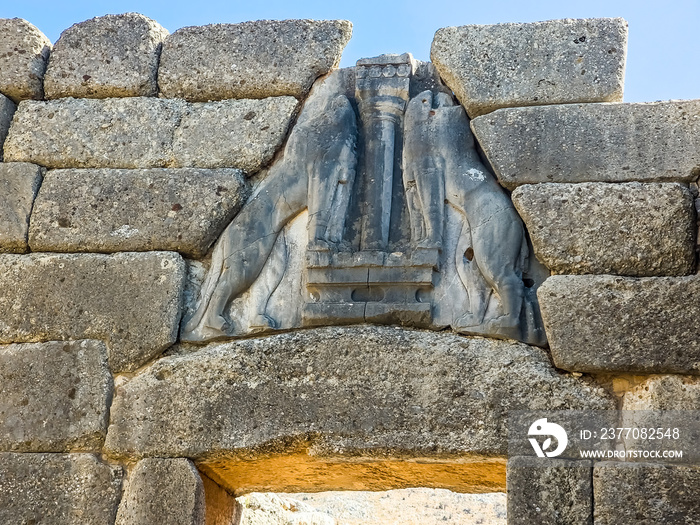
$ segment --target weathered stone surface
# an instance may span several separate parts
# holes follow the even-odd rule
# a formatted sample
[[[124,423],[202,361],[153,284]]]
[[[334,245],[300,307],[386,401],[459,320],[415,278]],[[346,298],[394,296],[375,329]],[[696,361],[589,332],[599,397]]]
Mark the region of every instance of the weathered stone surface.
[[[284,139],[298,102],[292,97],[273,97],[260,100],[235,100],[187,105],[180,125],[175,132],[173,150],[175,166],[191,166],[207,168],[232,167],[240,168],[250,174],[254,173],[270,161]]]
[[[17,109],[5,145],[5,160],[32,162],[50,168],[148,168],[159,167],[240,168],[251,174],[270,160],[283,141],[297,105],[294,97],[278,97],[261,100],[226,101],[207,104],[189,104],[183,101],[140,97],[117,99],[63,99],[44,102],[25,102]]]
[[[183,98],[190,101],[205,101],[232,98],[259,98],[288,95],[303,98],[316,78],[327,73],[339,64],[342,51],[352,35],[352,23],[343,20],[327,21],[297,20],[275,21],[265,20],[235,24],[220,24],[180,29],[168,37],[163,46],[158,78],[161,95],[170,98]]]
[[[23,253],[27,251],[27,241],[30,216],[34,200],[42,180],[43,169],[35,165],[27,163],[0,163],[0,251],[7,252]]]
[[[596,18],[592,19],[569,19],[530,23],[512,23],[492,25],[472,25],[444,28],[437,30],[431,49],[431,58],[446,84],[452,89],[471,117],[479,116],[500,108],[509,107],[586,102],[608,102],[621,101],[623,94],[627,39],[627,22],[620,18]]]
[[[697,275],[682,277],[625,278],[605,275],[595,276],[586,275],[572,276],[557,275],[548,278],[537,292],[554,363],[558,368],[580,372],[614,372],[683,373],[700,374],[700,332],[693,307],[700,292],[700,279]]]
[[[175,341],[180,317],[181,294],[185,271],[185,263],[179,255],[171,252],[151,252],[147,253],[124,253],[112,255],[88,254],[60,254],[0,255],[0,343],[5,343],[87,338],[104,340],[108,343],[110,368],[115,372],[133,370],[159,354]]]
[[[157,523],[164,523],[170,525],[204,525],[205,505],[203,484],[195,466],[187,459],[171,459],[149,458],[138,462],[129,476],[121,503],[120,503],[115,525],[149,525]]]
[[[511,190],[520,185],[547,182],[694,182],[700,172],[700,100],[648,103],[574,104],[527,108],[504,109],[471,121],[472,130],[487,156],[501,184]]]
[[[158,90],[156,79],[162,42],[169,33],[155,21],[136,13],[127,13],[97,17],[74,25],[63,32],[54,46],[44,80],[44,91],[47,99],[66,97],[91,98],[155,96]]]
[[[280,524],[291,525],[337,525],[337,521],[327,513],[318,511],[311,506],[287,495],[270,493],[252,493],[237,498],[238,510],[240,517],[236,524],[241,525],[276,525]]]
[[[697,378],[685,377],[674,375],[667,375],[663,376],[654,376],[635,386],[624,395],[622,409],[627,410],[696,410],[700,409],[700,382]]]
[[[684,275],[693,273],[695,265],[695,218],[692,193],[681,184],[639,183],[610,184],[606,183],[583,183],[579,184],[541,184],[520,186],[512,194],[513,202],[528,228],[536,256],[554,273],[593,274],[612,274],[634,276]]]
[[[242,206],[247,196],[247,190],[242,173],[234,169],[209,170],[185,168],[179,169],[118,170],[102,169],[51,170],[47,174],[33,209],[29,243],[33,251],[72,252],[100,252],[166,250],[178,251],[193,257],[201,257]]]
[[[92,168],[99,167],[122,168],[143,168],[168,166],[172,154],[172,137],[180,118],[182,107],[182,102],[142,97],[121,99],[65,99],[43,102],[27,101],[19,105],[5,143],[5,161],[21,161],[32,162],[50,168]]]
[[[324,328],[214,345],[193,354],[165,357],[116,390],[106,447],[115,456],[159,456],[212,457],[274,443],[273,449],[285,451],[284,439],[308,435],[316,454],[345,454],[357,449],[383,458],[390,449],[393,455],[451,453],[504,454],[506,449],[505,420],[507,409],[546,408],[611,408],[613,400],[582,383],[553,371],[544,350],[515,342],[463,337],[449,334],[384,327],[359,326],[338,328]],[[529,396],[532,391],[547,392],[547,396]]]
[[[16,105],[8,98],[0,93],[0,161],[2,161],[3,155],[2,148],[3,150],[3,145],[11,124],[12,118],[16,109]]]
[[[553,459],[544,460],[534,457],[516,457],[509,458],[507,474],[507,512],[509,525],[556,524],[584,525],[593,523],[592,475],[592,464],[588,461],[576,461]]]
[[[0,347],[0,450],[24,452],[100,451],[105,437],[108,420],[108,409],[112,394],[112,380],[107,363],[107,351],[103,342],[85,340],[76,341],[17,344]]]
[[[682,458],[663,458],[659,461],[670,463],[700,464],[700,452],[697,445],[700,441],[700,379],[696,377],[671,375],[649,377],[624,394],[622,401],[622,418],[620,426],[624,428],[651,429],[663,429],[661,435],[643,434],[639,432],[624,435],[623,439],[626,450],[653,450],[664,449],[682,451]],[[649,459],[641,458],[637,461],[646,461],[659,462],[656,458]],[[679,430],[674,435],[674,428]]]
[[[16,18],[12,19],[0,19],[0,83],[0,92],[16,102],[26,99],[43,99],[43,82],[44,74],[51,49],[51,42],[41,31],[24,19]]]
[[[412,488],[380,492],[357,491],[286,494],[284,499],[291,499],[312,507],[318,511],[328,514],[344,525],[391,525],[399,523],[404,524],[441,525],[446,523],[506,525],[506,495],[502,493],[472,494],[455,493],[444,489]]]
[[[54,525],[104,525],[113,523],[121,493],[122,469],[105,464],[92,454],[34,454],[0,453],[0,523],[17,524],[44,523]]]
[[[698,522],[698,495],[700,491],[700,468],[696,466],[673,466],[653,464],[641,464],[614,462],[600,462],[593,468],[593,483],[595,508],[594,517],[596,525],[618,525],[622,524],[653,525],[664,523],[690,524]]]

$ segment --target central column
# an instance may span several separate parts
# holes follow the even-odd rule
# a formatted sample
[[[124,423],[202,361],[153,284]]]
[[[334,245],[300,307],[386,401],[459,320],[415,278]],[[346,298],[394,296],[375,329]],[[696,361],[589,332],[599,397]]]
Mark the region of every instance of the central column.
[[[410,77],[413,71],[413,62],[409,54],[401,55],[382,55],[375,58],[358,60],[356,70],[356,93],[365,145],[362,170],[365,176],[365,191],[360,250],[384,250],[388,244],[390,227],[393,187],[395,172],[396,146],[397,131],[403,123],[403,116],[409,96]]]

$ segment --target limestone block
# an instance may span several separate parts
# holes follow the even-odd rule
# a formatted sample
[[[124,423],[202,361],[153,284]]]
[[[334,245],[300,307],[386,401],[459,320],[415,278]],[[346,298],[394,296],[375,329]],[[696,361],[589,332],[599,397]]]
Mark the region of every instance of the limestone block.
[[[571,104],[524,108],[505,109],[471,120],[472,129],[502,185],[511,189],[523,184],[532,184],[544,182],[695,182],[700,164],[700,100],[650,103]]]
[[[88,98],[155,96],[158,90],[156,82],[160,49],[168,31],[151,19],[136,13],[128,13],[97,17],[74,25],[63,32],[53,49],[45,76],[44,85],[46,99],[67,97]]]
[[[182,103],[177,101],[161,100],[153,98],[140,97],[121,99],[65,99],[43,102],[26,101],[19,106],[5,143],[5,161],[19,161],[32,162],[50,168],[90,168],[99,167],[122,168],[143,168],[167,166],[171,157],[172,137],[180,118]]]
[[[700,406],[700,381],[696,378],[685,377],[673,375],[653,376],[626,392],[623,398],[622,410],[645,410],[649,411],[670,410],[698,410]]]
[[[197,103],[188,105],[181,122],[175,133],[173,149],[175,166],[192,166],[205,168],[236,167],[252,174],[269,162],[285,138],[288,128],[297,106],[297,101],[292,97],[274,97],[261,100],[233,100],[209,103]]]
[[[286,525],[338,525],[338,521],[327,513],[318,511],[311,506],[298,500],[282,494],[268,493],[250,493],[236,499],[239,506],[240,520],[236,523],[240,525],[276,525],[282,523]],[[380,523],[375,516],[374,523]],[[347,518],[343,523],[348,523]]]
[[[16,102],[26,99],[34,99],[39,100],[43,98],[43,82],[44,74],[51,49],[51,42],[41,31],[24,19],[15,18],[13,19],[0,19],[0,83],[0,92]]]
[[[700,440],[700,379],[696,377],[671,375],[651,376],[625,393],[622,402],[622,418],[620,426],[624,428],[647,428],[664,429],[662,437],[646,435],[639,433],[626,434],[623,438],[626,450],[635,450],[666,449],[683,451],[683,458],[665,458],[661,461],[669,463],[700,464],[700,452],[697,445]],[[673,430],[677,427],[678,432],[674,437]],[[670,435],[666,433],[666,429],[671,429]]]
[[[96,456],[89,454],[34,454],[0,453],[0,523],[15,524],[44,523],[54,525],[105,525],[113,523],[121,493],[122,469],[101,462]]]
[[[696,466],[675,466],[652,464],[642,464],[615,462],[600,462],[593,468],[594,510],[595,525],[618,525],[622,524],[653,525],[664,523],[690,524],[697,522],[698,512],[698,495],[700,491],[700,468]]]
[[[507,487],[508,525],[530,525],[535,523],[543,525],[593,525],[592,472],[592,463],[588,461],[575,461],[560,459],[542,459],[535,457],[515,457],[509,458],[507,470]]]
[[[292,506],[297,503],[313,507],[316,511],[331,515],[344,525],[389,525],[400,524],[443,525],[447,523],[464,523],[464,519],[470,524],[507,525],[506,512],[506,493],[471,494],[459,493],[443,489],[417,488],[378,492],[362,491],[347,491],[293,494],[287,494],[277,499],[285,503],[291,500]],[[237,499],[243,501],[245,496]]]
[[[30,245],[33,251],[70,252],[101,252],[167,250],[178,251],[193,257],[202,257],[243,204],[248,194],[242,172],[234,169],[209,170],[185,168],[181,169],[152,169],[130,170],[96,169],[52,170],[48,172],[34,206],[30,231]]]
[[[157,523],[172,525],[204,525],[205,504],[202,480],[195,466],[187,459],[170,459],[150,458],[138,462],[129,476],[121,503],[120,503],[115,525],[149,525]]]
[[[694,374],[700,373],[700,329],[696,321],[695,304],[700,293],[700,277],[696,275],[684,277],[627,278],[604,275],[557,275],[547,279],[537,292],[554,363],[560,369],[581,372],[605,372],[685,373]]]
[[[0,347],[0,450],[24,452],[100,451],[105,437],[108,420],[108,410],[112,394],[112,380],[107,363],[107,350],[101,341],[82,340],[78,341],[14,344]]]
[[[43,102],[26,101],[18,107],[5,144],[5,160],[32,162],[50,168],[148,168],[161,167],[238,168],[252,174],[269,162],[284,140],[297,105],[294,97],[277,97],[261,100],[224,101],[206,104],[189,104],[183,101],[142,97],[104,99],[62,99]]]
[[[190,101],[206,101],[233,98],[260,98],[288,95],[303,99],[316,78],[327,73],[339,64],[342,51],[350,38],[353,24],[342,20],[324,21],[302,20],[270,21],[264,20],[237,24],[218,24],[206,26],[182,28],[168,37],[163,46],[158,79],[161,95],[170,98],[183,98]]]
[[[3,157],[2,148],[11,124],[12,118],[16,109],[16,105],[8,98],[0,93],[0,160],[1,162]]]
[[[0,163],[0,251],[23,253],[27,251],[27,240],[30,216],[34,200],[42,180],[43,169],[35,165],[27,163]]]
[[[186,265],[178,254],[169,252],[127,253],[113,255],[89,254],[60,254],[0,255],[0,343],[4,343],[87,338],[104,340],[108,343],[110,368],[115,372],[133,370],[158,355],[175,341],[180,317],[181,294]]]
[[[117,389],[106,444],[109,453],[116,456],[168,456],[212,459],[228,452],[250,450],[265,443],[273,451],[285,451],[285,440],[301,435],[309,436],[311,454],[345,454],[355,450],[381,458],[393,455],[419,455],[438,450],[444,453],[504,454],[506,449],[505,420],[508,409],[565,408],[611,409],[615,404],[606,394],[553,370],[545,350],[511,341],[463,337],[447,333],[374,326],[357,326],[314,329],[213,345],[193,354],[165,357]],[[547,391],[546,401],[529,393]]]
[[[627,22],[620,18],[596,18],[592,19],[568,19],[531,23],[511,23],[492,25],[472,25],[444,28],[437,30],[431,49],[431,58],[444,81],[454,92],[471,117],[483,115],[499,108],[585,102],[604,102],[621,101],[623,94],[627,39]]]
[[[547,183],[519,186],[512,194],[513,202],[528,228],[536,256],[554,273],[587,274],[612,274],[634,276],[686,275],[694,272],[695,264],[695,214],[693,208],[693,198],[689,190],[680,184],[644,183],[624,183],[620,184],[598,183],[564,184]]]

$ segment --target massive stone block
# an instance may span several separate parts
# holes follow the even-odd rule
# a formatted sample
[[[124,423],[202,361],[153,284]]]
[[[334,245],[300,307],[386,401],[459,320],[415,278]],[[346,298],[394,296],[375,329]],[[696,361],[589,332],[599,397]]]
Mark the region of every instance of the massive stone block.
[[[49,523],[53,525],[104,525],[113,523],[121,493],[122,469],[105,464],[92,454],[34,454],[0,453],[0,522],[10,524]]]
[[[5,144],[5,160],[32,162],[50,168],[149,168],[160,167],[241,168],[251,175],[270,160],[283,141],[297,105],[293,97],[278,97],[262,100],[231,101],[206,104],[189,104],[180,100],[133,97],[118,99],[63,99],[44,102],[25,102],[19,106]]]
[[[0,84],[0,92],[16,102],[26,99],[43,99],[43,82],[44,74],[51,49],[51,42],[41,31],[24,19],[16,18],[12,19],[0,19]]]
[[[178,254],[166,252],[108,254],[60,254],[0,255],[0,343],[25,342],[87,338],[104,340],[108,343],[110,368],[115,372],[133,370],[159,354],[175,341],[180,317],[181,294],[186,265]]]
[[[156,79],[162,42],[169,32],[154,21],[136,12],[98,17],[73,25],[62,33],[52,52],[44,81],[44,91],[47,99],[67,97],[88,98],[155,96],[158,90]]]
[[[473,120],[470,125],[502,185],[512,190],[522,184],[548,182],[625,182],[632,181],[653,182],[694,182],[698,177],[700,166],[700,100],[650,103],[578,104],[525,108],[504,109]]]
[[[528,228],[536,256],[554,273],[593,274],[612,274],[634,276],[684,275],[693,273],[695,265],[695,216],[692,193],[681,184],[639,183],[609,184],[603,183],[583,183],[579,184],[541,184],[520,186],[512,194],[513,202]]]
[[[572,276],[557,275],[548,278],[537,292],[554,363],[558,367],[566,370],[582,372],[634,372],[657,373],[700,373],[700,330],[696,321],[695,304],[700,293],[700,279],[697,275],[682,277],[625,278],[605,275],[595,276],[590,275]]]
[[[122,168],[143,168],[168,166],[172,155],[172,137],[181,115],[182,102],[138,97],[123,99],[63,99],[45,102],[26,101],[19,106],[5,144],[5,160],[31,162],[50,168],[92,168],[99,167]]]
[[[248,173],[254,173],[271,160],[278,147],[282,144],[297,106],[297,101],[292,97],[274,97],[261,100],[232,100],[203,104],[199,103],[187,105],[180,124],[175,133],[173,148],[174,166],[193,166],[207,168],[234,167],[242,169]]]
[[[30,216],[34,200],[42,180],[43,169],[38,166],[27,163],[0,163],[0,251],[22,253],[27,252],[27,240]]]
[[[8,98],[0,93],[0,161],[2,161],[3,155],[2,151],[3,145],[11,124],[12,118],[16,109],[16,105]]]
[[[46,452],[99,451],[105,438],[108,420],[108,410],[112,395],[112,380],[107,363],[107,351],[103,342],[84,340],[78,341],[14,344],[0,347],[0,450],[24,452]]]
[[[678,466],[608,462],[601,462],[594,467],[593,474],[594,502],[594,517],[596,525],[617,525],[624,524],[653,525],[664,523],[692,524],[698,520],[698,495],[700,491],[700,469],[696,466]]]
[[[561,459],[542,459],[535,457],[516,457],[509,458],[507,474],[508,525],[529,525],[537,523],[543,525],[593,525],[592,474],[592,465],[590,461],[573,461]]]
[[[195,257],[203,256],[245,201],[248,192],[241,171],[233,169],[208,170],[187,168],[181,169],[114,170],[102,169],[52,170],[48,172],[34,206],[29,243],[33,251],[70,252],[96,252],[174,250]]]
[[[492,25],[472,25],[444,28],[437,30],[431,49],[431,58],[446,84],[452,89],[471,117],[479,116],[500,108],[509,107],[586,102],[622,101],[627,41],[627,22],[621,18],[569,19],[532,23],[512,23]]]
[[[171,459],[149,458],[138,462],[129,476],[121,503],[117,515],[115,525],[151,525],[157,523],[166,523],[170,525],[203,525],[205,521],[205,503],[203,483],[197,470],[191,462],[185,459]]]
[[[158,79],[161,95],[170,98],[183,98],[190,101],[206,101],[233,98],[260,98],[289,95],[300,98],[305,96],[316,78],[327,73],[339,64],[342,51],[352,35],[352,23],[343,20],[327,21],[297,20],[275,21],[266,20],[236,24],[220,24],[180,29],[167,38],[163,46]]]
[[[382,470],[381,462],[430,455],[435,461],[425,467],[428,472],[444,457],[460,462],[464,456],[506,454],[506,416],[508,409],[567,408],[613,408],[614,402],[605,393],[553,370],[544,350],[519,343],[387,327],[322,328],[210,346],[196,353],[163,358],[117,389],[106,445],[109,454],[119,457],[149,456],[198,458],[211,478],[237,490],[259,490],[271,484],[286,491],[308,489],[303,472],[318,472],[318,486],[337,487],[338,474],[345,466],[323,467],[324,458],[360,456],[370,463],[355,486],[384,490],[417,482]],[[278,479],[259,481],[271,471],[247,464],[244,458],[267,457],[292,453],[293,461],[277,463]],[[460,482],[498,490],[502,485],[484,473],[480,481],[462,477]],[[435,479],[425,474],[419,481],[437,486]],[[226,466],[227,458],[240,458],[237,467]],[[404,477],[420,468],[405,464]],[[489,465],[492,477],[500,468]],[[280,465],[285,465],[285,476],[280,475]],[[547,391],[546,397],[530,394]]]

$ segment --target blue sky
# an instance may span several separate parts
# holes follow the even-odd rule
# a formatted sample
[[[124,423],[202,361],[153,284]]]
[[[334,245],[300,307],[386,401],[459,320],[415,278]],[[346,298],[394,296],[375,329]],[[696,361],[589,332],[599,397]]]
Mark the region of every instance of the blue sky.
[[[103,14],[135,11],[151,17],[172,32],[184,26],[214,23],[234,23],[250,20],[300,18],[329,19],[348,19],[354,23],[354,35],[344,54],[342,66],[350,66],[359,58],[390,52],[411,52],[418,59],[427,60],[434,31],[444,26],[509,22],[527,22],[563,18],[624,17],[629,23],[629,38],[625,92],[625,102],[700,98],[700,44],[698,40],[700,21],[700,0],[649,2],[642,0],[588,0],[584,2],[494,0],[429,2],[412,0],[400,2],[353,0],[344,2],[285,0],[230,1],[132,0],[109,1],[75,0],[68,2],[37,0],[0,0],[0,18],[19,17],[29,20],[55,42],[63,30],[73,24]]]

